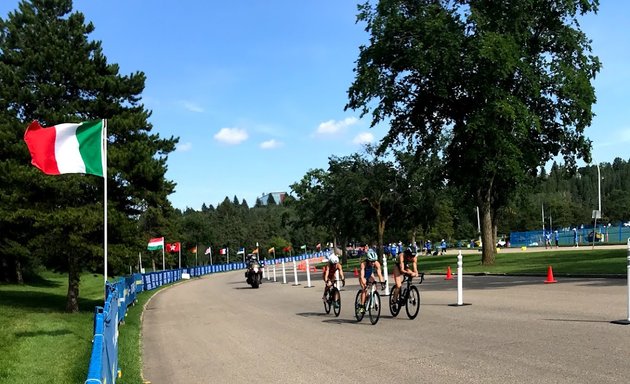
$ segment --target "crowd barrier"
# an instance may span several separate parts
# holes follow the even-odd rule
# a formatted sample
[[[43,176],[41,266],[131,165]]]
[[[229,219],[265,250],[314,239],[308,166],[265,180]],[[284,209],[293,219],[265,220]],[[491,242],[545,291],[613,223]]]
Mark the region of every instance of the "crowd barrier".
[[[142,274],[137,273],[106,283],[104,305],[95,307],[93,342],[87,377],[85,384],[97,384],[114,383],[119,376],[118,359],[118,326],[124,322],[128,307],[136,302],[138,293],[151,290],[182,280],[186,274],[191,277],[196,277],[205,275],[242,269],[246,267],[246,263],[238,262],[239,263],[207,265],[181,269],[151,272]],[[266,264],[277,264],[304,260],[319,257],[324,257],[328,254],[324,252],[314,253],[266,260]]]
[[[577,245],[586,245],[591,244],[594,239],[596,243],[603,244],[603,243],[622,244],[626,242],[626,239],[630,237],[630,228],[621,224],[615,226],[609,225],[598,225],[594,237],[593,232],[593,226],[581,226],[574,232],[572,228],[563,228],[558,230],[558,246],[576,246],[576,234],[577,236]],[[535,246],[545,246],[545,236],[542,230],[522,232],[510,232],[510,247]],[[555,246],[555,231],[552,231],[550,235],[551,244]]]

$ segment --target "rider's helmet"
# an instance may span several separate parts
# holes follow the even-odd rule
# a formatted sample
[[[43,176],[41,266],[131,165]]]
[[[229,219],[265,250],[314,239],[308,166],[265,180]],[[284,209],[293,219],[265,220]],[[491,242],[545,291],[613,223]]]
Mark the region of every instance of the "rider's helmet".
[[[367,260],[372,262],[377,260],[378,259],[378,255],[377,254],[373,249],[369,249],[367,253]]]
[[[412,257],[414,254],[413,250],[409,247],[405,249],[404,254],[405,257]]]
[[[339,258],[338,256],[333,254],[334,255],[330,255],[328,259],[329,263],[333,264],[337,264],[339,262]]]

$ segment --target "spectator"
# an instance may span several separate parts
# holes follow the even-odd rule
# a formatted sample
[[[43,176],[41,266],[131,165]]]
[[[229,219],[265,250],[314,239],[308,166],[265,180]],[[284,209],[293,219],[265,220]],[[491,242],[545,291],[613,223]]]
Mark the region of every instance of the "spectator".
[[[558,230],[555,230],[554,233],[555,244],[556,248],[559,248],[559,235]]]
[[[429,240],[428,239],[425,245],[426,251],[426,255],[429,256],[431,255],[431,241]]]
[[[442,239],[441,243],[440,244],[440,254],[442,255],[446,253],[446,250],[447,246],[445,240],[446,239]]]
[[[577,228],[574,227],[573,229],[574,235],[574,246],[577,247],[578,247],[578,235]]]

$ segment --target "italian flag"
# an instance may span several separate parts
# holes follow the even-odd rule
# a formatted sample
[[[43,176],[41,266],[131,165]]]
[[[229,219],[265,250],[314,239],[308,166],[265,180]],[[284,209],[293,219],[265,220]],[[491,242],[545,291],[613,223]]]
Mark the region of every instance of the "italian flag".
[[[148,250],[156,250],[163,249],[164,247],[164,237],[159,237],[161,238],[154,238],[150,239],[150,240],[147,247]]]
[[[105,139],[104,141],[105,124],[103,120],[78,123],[65,123],[46,128],[41,126],[38,121],[34,121],[27,127],[24,138],[32,157],[32,164],[48,175],[56,175],[70,173],[76,173],[91,174],[103,177],[104,173]]]

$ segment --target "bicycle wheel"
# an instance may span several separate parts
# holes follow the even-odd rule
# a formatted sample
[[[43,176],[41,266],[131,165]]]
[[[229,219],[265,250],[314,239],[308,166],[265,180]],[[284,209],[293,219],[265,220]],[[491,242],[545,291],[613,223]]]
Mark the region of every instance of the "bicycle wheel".
[[[375,291],[372,295],[368,311],[371,324],[373,324],[373,325],[377,323],[380,317],[381,306],[380,297],[379,293]]]
[[[406,303],[406,311],[409,319],[415,319],[418,314],[420,307],[420,296],[419,291],[416,286],[411,286],[408,292],[408,295]]]
[[[360,288],[356,295],[355,302],[355,316],[358,322],[359,322],[363,319],[364,315],[365,312],[361,312],[360,310],[361,300],[361,294],[362,290]]]
[[[333,290],[331,293],[331,299],[334,313],[336,317],[338,317],[340,313],[341,307],[341,299],[340,292],[337,288],[333,288]]]
[[[399,300],[400,294],[400,290],[398,287],[394,287],[389,297],[389,306],[392,317],[395,317],[399,314],[400,310],[400,305]]]
[[[326,314],[329,314],[331,309],[330,292],[328,292],[324,297],[323,303],[324,301],[324,307]]]

